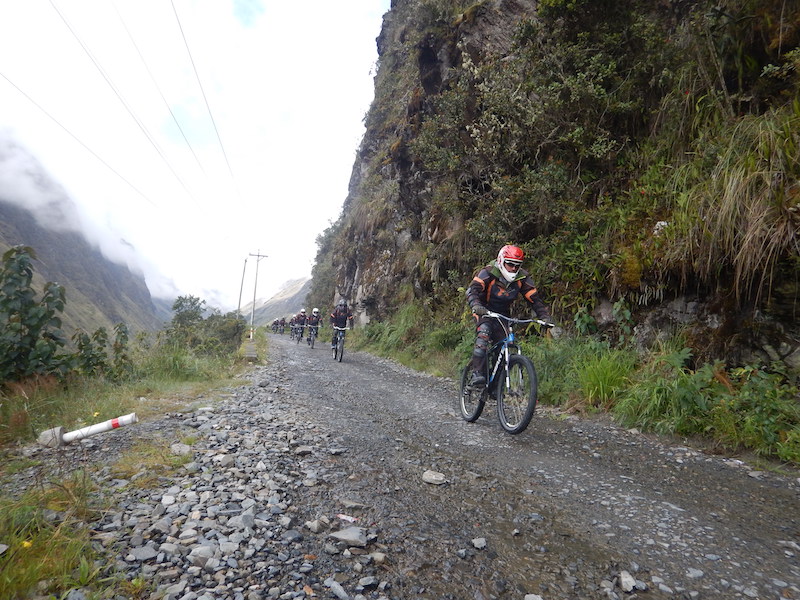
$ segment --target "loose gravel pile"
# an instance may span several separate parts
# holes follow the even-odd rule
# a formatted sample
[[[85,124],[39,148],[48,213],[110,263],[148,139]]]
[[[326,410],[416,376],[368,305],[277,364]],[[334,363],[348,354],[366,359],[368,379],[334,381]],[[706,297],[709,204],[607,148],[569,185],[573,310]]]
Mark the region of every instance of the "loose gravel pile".
[[[228,399],[185,414],[170,414],[157,421],[138,424],[55,450],[28,448],[28,457],[44,461],[40,467],[21,473],[13,484],[18,490],[47,476],[100,460],[108,461],[136,440],[171,439],[171,452],[191,458],[176,476],[164,477],[157,489],[139,489],[135,482],[148,474],[144,471],[127,480],[115,479],[110,465],[98,470],[92,477],[107,498],[115,498],[116,505],[92,526],[96,546],[109,558],[104,571],[152,582],[153,598],[196,600],[326,597],[351,598],[387,598],[386,557],[378,532],[359,521],[360,503],[332,496],[328,485],[349,475],[338,459],[349,450],[328,434],[293,414],[292,405],[275,400],[274,385],[262,377],[258,385],[237,387]],[[79,589],[69,595],[70,600],[86,597]],[[191,446],[178,440],[197,438]]]

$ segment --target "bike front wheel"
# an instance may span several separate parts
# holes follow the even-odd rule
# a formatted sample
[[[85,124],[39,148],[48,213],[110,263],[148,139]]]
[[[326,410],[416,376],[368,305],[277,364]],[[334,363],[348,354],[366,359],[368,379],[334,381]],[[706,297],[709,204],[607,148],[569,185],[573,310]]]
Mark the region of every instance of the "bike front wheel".
[[[335,359],[342,363],[344,348],[344,338],[340,335],[337,342],[336,354]]]
[[[462,370],[459,405],[460,413],[463,419],[468,422],[473,422],[477,420],[481,414],[485,405],[485,387],[480,389],[476,389],[469,386],[470,379],[472,374],[471,363],[468,363]]]
[[[310,345],[312,349],[314,348],[315,344],[316,335],[312,334],[310,338]]]
[[[537,403],[538,393],[538,382],[534,365],[530,359],[522,355],[516,354],[510,356],[507,375],[498,383],[496,395],[498,418],[503,429],[510,434],[518,434],[525,430],[533,417]]]

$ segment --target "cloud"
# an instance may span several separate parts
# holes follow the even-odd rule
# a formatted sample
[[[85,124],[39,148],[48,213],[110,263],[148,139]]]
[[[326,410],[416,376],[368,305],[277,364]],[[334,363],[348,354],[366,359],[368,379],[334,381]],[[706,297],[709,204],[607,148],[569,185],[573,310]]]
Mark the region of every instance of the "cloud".
[[[368,3],[360,0],[288,2],[174,0],[174,4],[153,0],[30,0],[0,4],[0,55],[4,56],[0,81],[0,127],[13,128],[14,133],[79,205],[84,225],[108,239],[107,246],[125,240],[137,249],[153,292],[171,287],[218,302],[221,308],[235,308],[243,281],[246,296],[253,294],[255,269],[252,260],[242,278],[243,261],[251,252],[269,255],[259,264],[258,297],[269,296],[287,280],[308,275],[316,252],[315,238],[339,216],[373,90],[372,69],[377,57],[375,43],[389,0]],[[33,194],[19,182],[17,194]]]
[[[38,223],[45,228],[61,231],[80,231],[82,227],[76,208],[66,194],[65,190],[45,173],[40,163],[15,140],[11,136],[10,131],[0,129],[0,199],[25,208],[33,213]]]

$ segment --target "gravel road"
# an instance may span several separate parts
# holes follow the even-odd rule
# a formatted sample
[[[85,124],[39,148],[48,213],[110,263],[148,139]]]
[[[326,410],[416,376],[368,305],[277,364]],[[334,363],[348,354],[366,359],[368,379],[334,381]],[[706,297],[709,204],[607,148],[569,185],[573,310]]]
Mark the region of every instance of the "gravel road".
[[[40,480],[44,469],[93,461],[104,464],[137,439],[161,438],[192,459],[178,475],[160,478],[157,489],[142,489],[102,467],[93,475],[112,507],[91,525],[96,547],[107,556],[105,570],[150,582],[150,598],[169,600],[265,600],[274,598],[535,600],[737,598],[800,599],[800,473],[757,470],[740,460],[709,454],[668,440],[617,427],[606,419],[578,418],[541,406],[527,431],[514,437],[502,431],[490,405],[477,423],[466,423],[455,414],[456,382],[418,373],[390,361],[347,350],[342,363],[334,362],[324,339],[314,349],[271,334],[266,364],[254,365],[242,385],[226,391],[224,400],[197,400],[191,409],[93,437],[57,451],[28,448],[23,452],[42,463],[2,483],[19,487]],[[72,600],[91,597],[90,590],[73,590]],[[115,600],[133,597],[121,591]],[[179,441],[192,437],[191,447]]]
[[[456,384],[452,380],[424,375],[363,353],[346,353],[343,363],[333,363],[326,346],[311,348],[289,344],[284,338],[273,337],[271,359],[287,390],[312,419],[340,435],[364,469],[347,485],[360,485],[370,521],[398,532],[396,552],[390,551],[396,569],[427,590],[425,597],[479,598],[540,596],[544,599],[629,597],[668,598],[800,598],[800,477],[753,469],[740,460],[706,454],[692,448],[617,427],[606,420],[578,419],[541,406],[528,430],[514,437],[502,432],[490,404],[476,423],[465,423],[455,413]],[[423,482],[424,471],[440,472],[446,481],[442,486]]]

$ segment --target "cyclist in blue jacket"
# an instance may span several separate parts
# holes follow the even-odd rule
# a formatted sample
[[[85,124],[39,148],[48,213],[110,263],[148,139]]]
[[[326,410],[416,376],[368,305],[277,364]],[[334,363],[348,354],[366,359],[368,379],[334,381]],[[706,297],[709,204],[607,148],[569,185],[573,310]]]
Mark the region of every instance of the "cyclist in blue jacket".
[[[485,364],[490,344],[499,341],[504,334],[501,324],[496,320],[485,315],[490,311],[509,316],[511,304],[520,296],[530,303],[538,319],[551,323],[550,311],[543,301],[533,281],[521,266],[524,258],[524,251],[517,246],[505,245],[500,250],[495,261],[480,270],[474,277],[467,289],[466,296],[467,302],[476,320],[477,334],[472,357],[472,376],[470,382],[471,387],[485,385]]]

